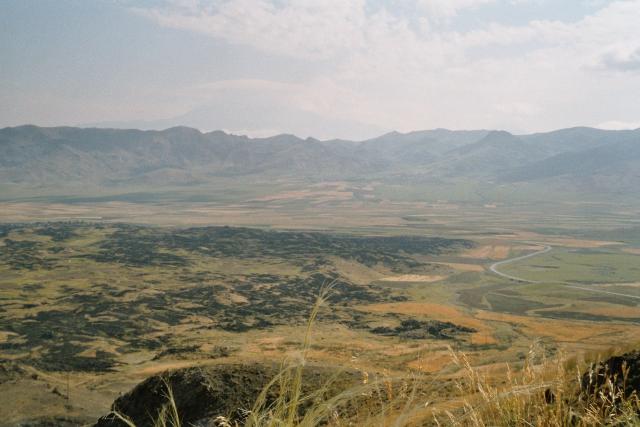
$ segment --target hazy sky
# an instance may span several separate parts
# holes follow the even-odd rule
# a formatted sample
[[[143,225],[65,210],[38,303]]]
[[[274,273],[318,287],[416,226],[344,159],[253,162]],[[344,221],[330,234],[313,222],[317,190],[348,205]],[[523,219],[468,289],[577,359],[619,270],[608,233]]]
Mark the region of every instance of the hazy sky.
[[[393,129],[403,131],[441,127],[456,129],[497,128],[521,133],[581,125],[615,128],[640,127],[640,0],[155,0],[0,0],[0,127],[31,123],[42,125],[100,125],[159,128],[182,124],[206,130],[219,129],[254,135],[293,133],[303,136],[365,138]]]

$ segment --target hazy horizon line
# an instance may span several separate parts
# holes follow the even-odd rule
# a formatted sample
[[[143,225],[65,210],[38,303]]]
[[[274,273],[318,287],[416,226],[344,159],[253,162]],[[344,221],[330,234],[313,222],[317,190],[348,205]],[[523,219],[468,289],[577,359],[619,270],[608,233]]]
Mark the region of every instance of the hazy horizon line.
[[[364,142],[384,137],[392,134],[407,135],[418,133],[442,131],[451,132],[505,132],[515,136],[525,136],[545,134],[568,130],[581,129],[586,129],[603,131],[608,132],[640,131],[640,127],[634,128],[628,128],[612,129],[603,127],[583,125],[565,127],[542,131],[526,133],[517,133],[498,128],[493,129],[489,128],[467,129],[455,129],[440,127],[425,129],[418,129],[407,131],[390,130],[370,138],[358,139],[341,138],[341,137],[322,139],[311,136],[303,137],[291,132],[284,132],[269,134],[262,136],[251,135],[242,131],[237,131],[226,129],[218,129],[208,130],[186,125],[181,125],[171,126],[164,128],[146,128],[107,126],[102,126],[86,124],[68,125],[43,126],[32,123],[27,123],[19,125],[0,127],[0,131],[28,127],[33,127],[41,129],[56,129],[65,128],[89,130],[93,129],[100,130],[134,131],[145,132],[165,132],[174,129],[178,129],[182,128],[196,131],[203,135],[211,134],[220,132],[232,136],[241,137],[249,139],[267,139],[285,136],[294,137],[301,140],[314,140],[320,142],[340,141],[351,142]]]

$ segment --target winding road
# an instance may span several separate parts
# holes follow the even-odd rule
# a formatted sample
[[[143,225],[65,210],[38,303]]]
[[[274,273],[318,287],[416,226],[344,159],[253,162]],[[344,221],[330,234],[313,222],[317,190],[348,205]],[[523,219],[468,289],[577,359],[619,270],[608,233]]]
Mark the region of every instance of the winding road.
[[[551,246],[544,244],[544,249],[525,255],[520,256],[497,262],[492,264],[489,268],[492,272],[500,276],[508,279],[526,283],[538,283],[540,282],[521,278],[497,271],[497,267],[526,259],[549,252],[553,249]],[[539,245],[542,243],[532,242],[526,242],[526,243]]]
[[[536,242],[523,242],[529,244],[544,245],[544,249],[525,255],[507,259],[492,264],[489,268],[491,272],[502,277],[524,283],[542,283],[540,282],[522,278],[503,273],[497,270],[497,267],[526,259],[546,253],[551,251],[554,248],[544,243]],[[608,291],[580,286],[575,285],[570,282],[562,282],[560,283],[566,287],[591,292],[620,296],[640,300],[640,296]]]

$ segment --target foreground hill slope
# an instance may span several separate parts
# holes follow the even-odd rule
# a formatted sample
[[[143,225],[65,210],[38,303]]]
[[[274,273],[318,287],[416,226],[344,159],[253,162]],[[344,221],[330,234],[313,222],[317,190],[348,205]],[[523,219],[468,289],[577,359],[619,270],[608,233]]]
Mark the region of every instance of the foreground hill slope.
[[[467,426],[490,425],[637,425],[639,408],[637,398],[640,388],[640,352],[630,352],[593,365],[578,383],[570,377],[557,378],[555,382],[545,382],[541,377],[532,383],[507,385],[502,393],[484,392],[484,404],[472,409],[474,417],[470,417],[456,405],[451,405],[453,413],[437,408],[440,402],[432,402],[436,408],[431,412],[421,411],[421,401],[432,398],[426,390],[430,387],[425,379],[408,383],[387,378],[383,383],[384,391],[379,393],[360,384],[363,373],[346,369],[337,373],[327,368],[307,366],[302,375],[301,393],[304,397],[311,395],[314,399],[303,399],[295,411],[302,421],[281,422],[272,424],[291,426],[306,425],[379,425],[371,415],[380,410],[388,412],[384,420],[395,425],[446,425]],[[283,390],[276,387],[267,387],[270,378],[278,373],[272,366],[256,365],[221,365],[207,368],[191,368],[168,372],[148,378],[113,403],[112,410],[126,417],[137,427],[155,426],[152,414],[162,414],[163,406],[172,405],[179,421],[174,424],[199,426],[252,425],[251,411],[262,390],[267,391],[263,398],[269,410],[255,418],[264,420],[261,425],[269,425],[269,414],[278,410],[276,404],[282,397]],[[93,427],[126,427],[130,425],[112,414],[101,418]],[[318,411],[318,418],[312,422],[303,417],[305,412]],[[467,392],[466,399],[473,399],[475,388],[472,384]],[[332,399],[342,392],[343,397],[349,395],[348,389],[355,391],[347,399]],[[454,383],[463,388],[463,381],[449,381],[451,387]],[[402,388],[410,388],[411,392],[402,392]],[[324,389],[323,393],[313,395],[320,389]],[[561,402],[557,402],[557,396],[565,399]],[[323,408],[325,402],[330,403],[327,409]],[[521,371],[515,376],[526,376]],[[433,420],[442,419],[443,424]],[[172,403],[167,396],[173,396]]]

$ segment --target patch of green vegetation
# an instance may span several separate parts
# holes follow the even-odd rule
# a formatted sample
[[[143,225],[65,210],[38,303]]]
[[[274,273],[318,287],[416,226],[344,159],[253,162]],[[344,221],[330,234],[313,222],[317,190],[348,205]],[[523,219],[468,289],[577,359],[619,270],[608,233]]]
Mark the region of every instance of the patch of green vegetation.
[[[506,288],[510,285],[500,284],[489,284],[489,285],[469,287],[458,291],[458,300],[463,304],[471,308],[482,309],[489,309],[486,301],[485,296],[491,292],[501,290]]]
[[[603,322],[616,321],[625,322],[640,323],[640,317],[636,318],[631,318],[611,316],[600,315],[582,312],[570,311],[541,311],[536,313],[544,317],[562,319],[583,320],[590,321]]]
[[[573,233],[575,236],[583,238],[619,242],[623,242],[632,245],[640,247],[640,226],[626,226],[624,227],[618,227],[611,229],[590,229],[580,230]]]
[[[582,249],[578,250],[555,248],[551,252],[502,266],[499,268],[504,273],[529,280],[543,282],[606,283],[640,281],[640,256],[626,253],[603,250],[588,250]]]
[[[540,302],[522,298],[517,296],[507,295],[503,289],[499,292],[488,292],[485,296],[493,311],[521,315],[525,315],[528,311],[546,308],[554,307],[554,305],[548,305]]]
[[[629,297],[598,293],[596,296],[582,296],[575,297],[581,301],[597,302],[601,303],[604,302],[609,304],[624,305],[622,306],[636,307],[640,304],[640,300],[627,298]],[[639,312],[640,312],[640,307],[638,308]],[[625,290],[627,292],[629,291]]]

